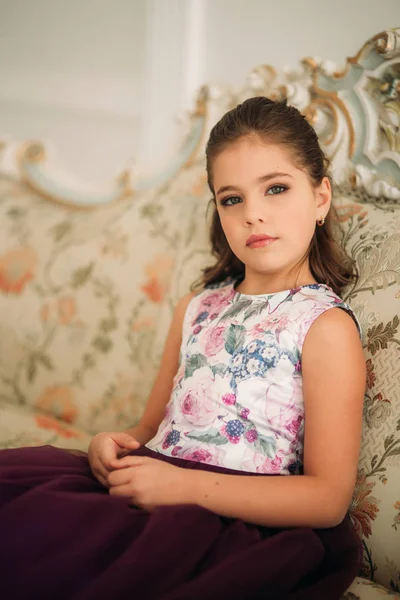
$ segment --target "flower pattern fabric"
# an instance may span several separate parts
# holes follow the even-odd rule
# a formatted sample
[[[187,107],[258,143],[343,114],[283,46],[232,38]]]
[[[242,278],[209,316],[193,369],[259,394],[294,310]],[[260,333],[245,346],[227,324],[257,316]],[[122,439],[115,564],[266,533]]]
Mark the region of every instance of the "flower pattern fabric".
[[[302,392],[301,358],[303,342],[310,327],[317,317],[330,308],[339,307],[350,313],[360,331],[360,325],[352,309],[337,296],[329,286],[322,284],[311,284],[271,294],[247,295],[236,291],[237,280],[230,278],[223,282],[209,286],[193,297],[185,313],[179,368],[174,380],[171,398],[166,408],[166,413],[155,437],[146,446],[165,454],[243,471],[270,474],[301,474],[303,465],[304,411]]]

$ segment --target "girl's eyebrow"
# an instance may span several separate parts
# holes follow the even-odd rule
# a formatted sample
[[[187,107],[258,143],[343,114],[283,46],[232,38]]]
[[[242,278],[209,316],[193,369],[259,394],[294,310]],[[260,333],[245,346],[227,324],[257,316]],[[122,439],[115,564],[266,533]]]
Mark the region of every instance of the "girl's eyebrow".
[[[270,179],[277,177],[288,177],[293,178],[293,176],[287,173],[281,172],[273,172],[268,174],[267,174],[257,179],[257,183],[261,183],[265,182]],[[223,192],[228,191],[233,191],[241,188],[238,186],[226,185],[228,186],[223,186],[218,189],[217,194],[217,195]]]

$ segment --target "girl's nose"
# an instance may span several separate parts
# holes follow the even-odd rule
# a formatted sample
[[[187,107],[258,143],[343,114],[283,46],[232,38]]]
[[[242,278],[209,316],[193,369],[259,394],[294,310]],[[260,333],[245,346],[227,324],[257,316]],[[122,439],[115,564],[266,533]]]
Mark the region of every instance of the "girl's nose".
[[[256,222],[265,222],[266,218],[265,213],[259,205],[255,204],[251,206],[249,204],[246,206],[244,206],[244,212],[243,216],[246,224],[252,224]]]

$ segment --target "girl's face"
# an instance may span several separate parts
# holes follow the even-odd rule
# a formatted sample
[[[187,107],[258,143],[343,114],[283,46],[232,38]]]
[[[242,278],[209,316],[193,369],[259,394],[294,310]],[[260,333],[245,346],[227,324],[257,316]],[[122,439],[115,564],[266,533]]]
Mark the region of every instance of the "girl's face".
[[[292,269],[298,266],[307,251],[316,226],[316,220],[326,216],[331,202],[331,193],[329,179],[325,178],[317,189],[313,188],[307,174],[294,166],[284,148],[277,145],[267,145],[258,138],[244,138],[235,142],[217,156],[212,167],[216,204],[222,227],[228,242],[234,254],[245,264],[246,278],[253,285],[272,282],[271,276],[278,285],[291,278]],[[309,283],[313,280],[307,260],[301,268],[298,284]],[[261,244],[249,244],[249,236],[263,234],[273,239]]]

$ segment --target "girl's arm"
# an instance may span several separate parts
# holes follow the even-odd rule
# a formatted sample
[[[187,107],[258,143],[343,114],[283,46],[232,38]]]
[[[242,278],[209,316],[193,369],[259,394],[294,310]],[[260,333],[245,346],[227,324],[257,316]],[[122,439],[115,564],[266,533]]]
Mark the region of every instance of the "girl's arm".
[[[311,326],[304,343],[302,357],[303,389],[305,418],[304,475],[296,476],[251,477],[242,475],[223,475],[202,471],[187,471],[184,476],[190,478],[186,485],[188,500],[223,516],[238,518],[261,525],[279,527],[307,526],[316,528],[334,526],[342,521],[349,507],[356,479],[361,437],[363,402],[366,380],[365,360],[357,329],[351,317],[341,309],[335,308],[324,312]]]
[[[173,384],[173,379],[178,370],[180,349],[182,338],[182,332],[184,316],[188,305],[194,294],[195,293],[191,292],[182,297],[177,304],[166,340],[158,374],[154,383],[146,405],[145,410],[138,424],[125,432],[132,436],[142,445],[152,439],[157,432],[159,426],[164,417],[165,408],[170,398]]]

